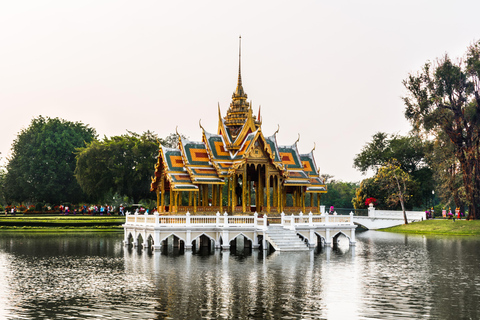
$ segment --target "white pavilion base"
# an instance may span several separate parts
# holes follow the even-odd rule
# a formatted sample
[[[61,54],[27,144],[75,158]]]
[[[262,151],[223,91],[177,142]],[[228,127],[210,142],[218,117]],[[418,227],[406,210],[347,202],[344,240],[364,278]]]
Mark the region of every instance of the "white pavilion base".
[[[164,216],[157,213],[150,215],[127,214],[124,229],[124,245],[131,244],[145,248],[150,246],[155,250],[161,250],[162,243],[176,241],[173,245],[179,245],[182,241],[185,250],[191,250],[194,244],[198,248],[205,245],[202,239],[208,239],[212,247],[225,250],[229,249],[232,241],[241,236],[248,240],[253,249],[268,248],[268,240],[277,250],[281,250],[282,246],[277,246],[268,236],[269,222],[267,214],[260,218],[256,212],[253,216],[230,216],[225,212],[222,216],[219,212],[215,215],[192,216],[187,211],[186,215],[170,216]],[[276,228],[282,227],[290,233],[295,232],[304,242],[306,247],[313,248],[322,243],[326,245],[335,244],[338,237],[343,234],[349,239],[350,245],[355,245],[355,226],[353,222],[353,213],[349,215],[329,215],[325,213],[318,215],[300,213],[296,215],[287,216],[282,213],[280,224],[275,224]]]

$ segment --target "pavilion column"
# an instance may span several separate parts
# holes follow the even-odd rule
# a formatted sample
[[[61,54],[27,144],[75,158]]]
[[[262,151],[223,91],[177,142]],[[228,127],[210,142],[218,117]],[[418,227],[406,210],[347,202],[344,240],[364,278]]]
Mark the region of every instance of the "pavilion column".
[[[277,203],[278,211],[280,214],[283,210],[282,209],[282,196],[280,188],[281,183],[280,178],[281,177],[277,177],[277,186],[276,184],[277,190]]]
[[[162,175],[161,180],[161,212],[165,212],[165,177],[166,176]]]
[[[251,208],[252,202],[251,196],[252,186],[252,182],[249,178],[248,181],[248,209],[250,212]]]
[[[189,191],[188,196],[189,194],[188,205],[189,206],[191,207],[192,205],[192,191]]]
[[[273,198],[272,207],[277,207],[277,196],[278,198],[277,192],[277,187],[276,189],[277,180],[276,182],[277,177],[276,175],[272,175],[272,186]]]
[[[176,210],[176,191],[173,191],[172,189],[172,196],[171,201],[172,205],[171,203],[172,212],[174,213],[178,212]]]
[[[257,212],[261,212],[261,203],[263,199],[261,193],[262,188],[261,183],[261,167],[259,164],[257,173],[258,173],[256,193],[256,208]]]
[[[306,213],[305,207],[306,205],[306,194],[304,190],[303,191],[303,187],[301,187],[302,189],[302,200],[303,212]]]
[[[223,210],[223,205],[222,201],[223,202],[222,198],[223,196],[223,192],[224,184],[220,184],[222,185],[219,185],[219,200],[220,212],[224,211]]]
[[[227,182],[227,197],[228,195],[227,204],[227,208],[231,207],[231,177],[228,177]]]
[[[161,211],[159,210],[160,208],[160,188],[157,183],[156,192],[157,199],[156,203],[157,211]]]
[[[197,211],[197,193],[199,192],[193,192],[193,205],[194,209],[193,210],[195,214]]]
[[[173,187],[174,186],[170,185],[169,202],[169,212],[174,212],[172,211],[173,209]]]
[[[265,187],[266,195],[267,209],[267,213],[270,213],[270,175],[268,163],[265,167]]]
[[[235,210],[237,197],[236,196],[235,191],[237,182],[236,175],[235,173],[232,177],[231,198],[232,200],[231,205],[232,210],[232,214],[234,214]]]
[[[313,195],[315,194],[311,193],[310,194],[310,207],[314,207],[314,196]]]
[[[246,169],[247,165],[245,164],[243,169],[242,186],[242,209],[243,213],[246,213],[246,194],[247,180],[246,175],[247,171]]]

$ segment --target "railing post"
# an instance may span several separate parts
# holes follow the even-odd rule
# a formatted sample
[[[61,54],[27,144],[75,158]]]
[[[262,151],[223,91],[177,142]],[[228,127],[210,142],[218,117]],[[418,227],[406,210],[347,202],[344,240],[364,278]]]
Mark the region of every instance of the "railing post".
[[[264,225],[265,229],[268,229],[268,219],[267,214],[264,214]]]
[[[373,203],[370,203],[368,210],[368,216],[374,218],[375,216],[375,206],[374,208]]]
[[[186,213],[186,226],[190,226],[191,223],[190,214],[188,210]]]
[[[285,222],[284,218],[285,216],[284,212],[282,212],[281,215],[281,225],[284,226]]]
[[[353,220],[354,214],[352,210],[350,213],[350,224],[353,225],[354,224]]]
[[[328,224],[329,222],[329,214],[327,213],[325,213],[325,223]]]
[[[295,218],[293,213],[292,213],[291,217],[291,221],[290,224],[291,222],[291,227],[294,228],[295,228]]]
[[[216,216],[216,227],[219,227],[220,221],[220,212],[217,211]]]
[[[320,213],[323,214],[325,213],[325,205],[321,205],[320,208]]]
[[[228,226],[229,223],[228,218],[228,214],[226,211],[224,214],[224,227]]]
[[[254,227],[257,228],[258,222],[258,214],[256,211],[254,214]]]
[[[159,225],[159,213],[157,212],[154,213],[155,222],[155,226],[158,227]]]
[[[311,211],[309,214],[309,226],[313,226],[313,215]]]

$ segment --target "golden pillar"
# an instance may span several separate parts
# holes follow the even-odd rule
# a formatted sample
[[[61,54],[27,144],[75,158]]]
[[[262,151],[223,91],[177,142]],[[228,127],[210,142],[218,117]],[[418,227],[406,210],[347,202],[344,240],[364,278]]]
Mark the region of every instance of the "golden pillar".
[[[219,198],[220,214],[223,210],[223,202],[222,204],[223,200],[222,201],[223,194],[224,184],[220,184],[222,185],[219,185]]]
[[[267,209],[267,213],[270,213],[270,176],[268,164],[265,167],[265,187],[266,195]]]
[[[161,211],[164,212],[165,212],[165,177],[166,176],[162,175],[161,180]]]
[[[160,188],[157,183],[156,192],[157,199],[156,203],[157,211],[160,212]]]
[[[246,179],[247,181],[246,175],[247,171],[246,168],[246,164],[245,164],[243,169],[242,184],[242,209],[243,213],[246,213],[246,188],[247,184]]]

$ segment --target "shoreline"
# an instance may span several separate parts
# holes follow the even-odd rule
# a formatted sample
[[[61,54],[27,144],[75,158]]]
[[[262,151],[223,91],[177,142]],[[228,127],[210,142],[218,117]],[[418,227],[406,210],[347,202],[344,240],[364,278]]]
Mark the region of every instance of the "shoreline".
[[[377,231],[400,233],[425,235],[460,236],[480,236],[480,220],[460,220],[456,219],[455,222],[451,219],[431,219],[433,220],[428,220],[416,222],[384,229],[380,229]]]

